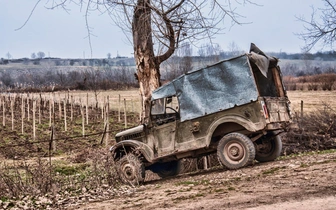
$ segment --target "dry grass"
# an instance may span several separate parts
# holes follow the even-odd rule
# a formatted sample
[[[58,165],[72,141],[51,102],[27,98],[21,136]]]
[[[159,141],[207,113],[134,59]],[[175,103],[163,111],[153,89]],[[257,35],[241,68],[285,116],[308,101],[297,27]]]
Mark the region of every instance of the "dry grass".
[[[290,98],[292,111],[297,112],[297,113],[301,111],[301,101],[303,101],[303,111],[308,113],[310,112],[314,112],[317,110],[324,109],[324,108],[326,104],[331,108],[335,110],[336,110],[336,91],[287,91],[289,99]]]

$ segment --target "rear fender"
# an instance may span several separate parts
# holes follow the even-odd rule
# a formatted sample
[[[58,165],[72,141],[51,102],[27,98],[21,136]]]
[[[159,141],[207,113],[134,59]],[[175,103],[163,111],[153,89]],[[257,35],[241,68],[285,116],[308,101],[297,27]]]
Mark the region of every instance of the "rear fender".
[[[221,118],[214,122],[213,122],[208,131],[207,137],[207,143],[208,147],[210,145],[212,136],[214,132],[218,126],[224,123],[235,123],[240,125],[250,132],[255,132],[262,128],[258,128],[254,123],[249,120],[238,115],[229,115],[231,116],[226,116]]]
[[[117,160],[121,158],[121,157],[129,152],[132,152],[141,153],[145,159],[149,162],[153,162],[152,161],[154,157],[154,153],[150,147],[142,142],[141,142],[134,140],[125,140],[120,142],[119,142],[110,148],[110,151],[114,160]]]

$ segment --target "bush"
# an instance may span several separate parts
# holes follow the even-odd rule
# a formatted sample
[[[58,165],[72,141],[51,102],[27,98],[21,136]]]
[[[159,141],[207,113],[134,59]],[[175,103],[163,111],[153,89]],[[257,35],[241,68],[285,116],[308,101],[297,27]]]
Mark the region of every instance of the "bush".
[[[308,90],[310,90],[317,91],[318,89],[319,84],[317,83],[309,83],[308,86]]]
[[[73,201],[80,199],[80,195],[86,194],[86,196],[90,194],[95,197],[104,196],[105,191],[116,192],[120,184],[114,165],[106,149],[86,149],[83,154],[79,154],[72,160],[57,160],[50,162],[46,159],[39,158],[36,162],[31,160],[22,162],[14,162],[14,165],[2,165],[0,169],[0,200],[10,201],[13,206],[19,207],[19,209],[23,209],[20,199],[25,198],[26,209],[46,209],[51,207],[59,209],[62,200],[67,203],[70,195]],[[3,202],[0,202],[0,208],[2,209]],[[107,195],[113,197],[113,193]]]
[[[335,110],[331,109],[326,103],[324,109],[318,110],[314,112],[308,114],[302,118],[297,117],[296,122],[299,128],[292,129],[283,136],[284,145],[283,152],[287,155],[293,153],[322,150],[335,149],[336,147],[336,114]]]
[[[321,84],[321,89],[323,90],[327,90],[331,91],[333,88],[334,84],[336,80],[336,74],[323,74],[325,75],[320,75],[319,80]]]

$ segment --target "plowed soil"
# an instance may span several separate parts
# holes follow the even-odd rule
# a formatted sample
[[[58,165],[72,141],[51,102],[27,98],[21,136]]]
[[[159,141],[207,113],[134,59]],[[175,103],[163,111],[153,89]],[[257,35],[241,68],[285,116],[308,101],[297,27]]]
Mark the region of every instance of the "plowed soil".
[[[336,209],[336,152],[325,154],[313,154],[300,156],[281,158],[277,161],[265,163],[256,163],[252,166],[237,170],[227,170],[221,167],[214,169],[200,171],[189,174],[184,174],[172,178],[147,181],[144,185],[137,187],[127,195],[116,197],[112,200],[98,201],[91,201],[85,204],[71,208],[74,209],[176,209],[253,209],[257,210],[264,209],[289,209],[293,210],[300,209],[310,210],[315,209]]]

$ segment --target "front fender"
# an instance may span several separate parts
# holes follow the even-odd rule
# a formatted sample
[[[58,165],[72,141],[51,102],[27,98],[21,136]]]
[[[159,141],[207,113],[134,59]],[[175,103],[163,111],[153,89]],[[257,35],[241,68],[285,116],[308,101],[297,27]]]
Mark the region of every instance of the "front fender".
[[[152,162],[152,161],[154,158],[154,153],[152,149],[147,145],[142,142],[134,140],[125,140],[120,142],[119,142],[111,147],[110,150],[110,151],[112,155],[115,160],[121,157],[118,156],[118,154],[129,152],[128,151],[131,149],[139,151],[144,157],[148,162]]]

